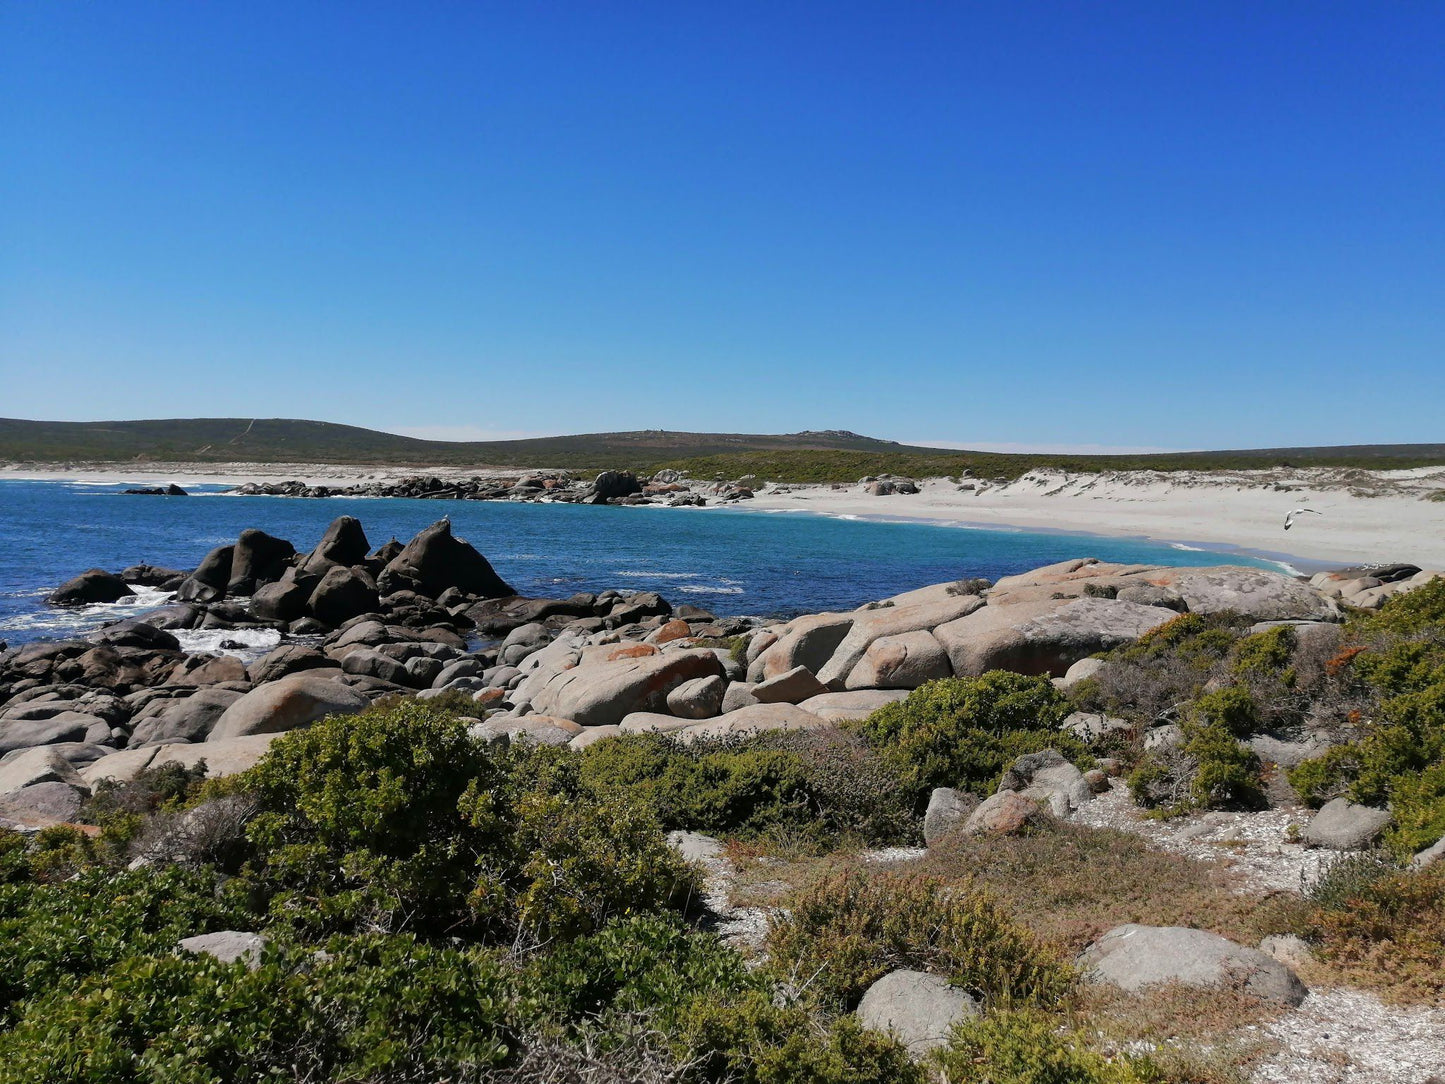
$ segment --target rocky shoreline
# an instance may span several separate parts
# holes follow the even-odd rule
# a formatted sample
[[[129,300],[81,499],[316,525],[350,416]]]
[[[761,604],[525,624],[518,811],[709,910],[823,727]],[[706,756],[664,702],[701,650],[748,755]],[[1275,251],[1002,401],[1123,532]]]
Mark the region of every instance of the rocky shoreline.
[[[227,491],[237,496],[274,496],[309,498],[348,497],[545,502],[626,505],[663,504],[672,507],[704,507],[712,500],[722,503],[751,499],[755,496],[748,479],[702,485],[691,483],[678,471],[665,470],[640,478],[633,471],[603,471],[589,482],[567,471],[524,472],[511,476],[442,477],[435,475],[413,475],[395,479],[336,486],[310,485],[298,480],[279,482],[248,482]]]
[[[27,644],[0,655],[0,769],[10,765],[0,803],[9,819],[66,819],[97,779],[124,779],[151,763],[205,761],[214,774],[240,770],[256,760],[274,736],[331,713],[355,711],[383,696],[459,697],[472,707],[478,734],[583,746],[617,733],[653,731],[698,737],[820,727],[860,718],[932,680],[1002,669],[1063,678],[1093,654],[1125,644],[1183,613],[1236,613],[1254,621],[1326,627],[1340,620],[1341,604],[1374,606],[1435,576],[1408,565],[1322,574],[1309,582],[1260,568],[1119,566],[1084,558],[1005,579],[938,584],[867,604],[854,612],[806,615],[770,626],[671,603],[655,593],[610,591],[553,599],[520,597],[481,554],[441,519],[404,544],[393,539],[373,550],[358,519],[343,515],[307,553],[256,529],[210,551],[192,571],[135,566],[116,573],[93,569],[57,588],[48,601],[62,607],[116,601],[142,585],[173,592],[169,603],[76,640]],[[232,654],[186,654],[173,631],[273,629],[282,642],[249,664]],[[593,499],[617,500],[594,481]]]

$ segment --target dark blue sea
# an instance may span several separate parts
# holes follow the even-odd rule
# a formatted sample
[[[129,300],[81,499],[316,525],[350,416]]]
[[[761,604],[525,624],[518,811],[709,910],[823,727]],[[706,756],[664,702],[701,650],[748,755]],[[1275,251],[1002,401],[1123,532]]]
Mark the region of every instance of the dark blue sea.
[[[124,485],[0,480],[0,641],[15,643],[66,636],[165,601],[155,591],[134,602],[67,613],[45,606],[42,597],[60,583],[93,566],[115,571],[138,562],[189,570],[212,548],[233,541],[242,529],[252,526],[289,540],[302,552],[312,547],[330,520],[345,513],[360,518],[374,547],[393,537],[403,540],[446,514],[455,532],[487,555],[500,574],[524,595],[555,597],[610,588],[658,591],[675,603],[688,602],[724,615],[782,616],[847,607],[932,583],[977,576],[993,579],[1072,557],[1176,565],[1245,564],[1278,567],[1257,558],[1142,540],[838,518],[802,513],[762,513],[739,508],[689,509],[393,499],[227,497],[215,486],[192,487],[193,497],[122,496]]]

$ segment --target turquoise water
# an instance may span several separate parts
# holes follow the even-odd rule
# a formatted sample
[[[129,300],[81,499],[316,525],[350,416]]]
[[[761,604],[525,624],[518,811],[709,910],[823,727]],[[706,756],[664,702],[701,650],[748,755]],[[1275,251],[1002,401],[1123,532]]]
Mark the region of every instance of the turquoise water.
[[[138,563],[189,569],[212,547],[233,541],[243,528],[257,527],[308,550],[335,516],[350,514],[360,518],[374,547],[394,536],[402,540],[446,514],[456,532],[488,556],[500,574],[524,595],[555,596],[614,588],[658,591],[675,603],[690,602],[720,614],[772,616],[842,608],[932,583],[977,576],[993,579],[1071,557],[1176,565],[1245,564],[1275,567],[1265,560],[1144,540],[910,523],[863,521],[796,513],[763,513],[731,508],[683,509],[395,499],[300,499],[220,496],[218,487],[195,487],[196,497],[170,498],[119,495],[124,486],[0,480],[0,639],[12,643],[62,635],[117,615],[102,607],[83,614],[55,612],[41,600],[55,585],[93,566],[114,570]]]

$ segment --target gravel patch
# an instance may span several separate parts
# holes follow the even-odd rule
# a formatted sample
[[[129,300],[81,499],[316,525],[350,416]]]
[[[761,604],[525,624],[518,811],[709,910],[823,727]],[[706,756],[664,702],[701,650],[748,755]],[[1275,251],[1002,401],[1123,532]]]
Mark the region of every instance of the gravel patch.
[[[764,908],[734,906],[731,901],[731,892],[736,875],[733,863],[722,855],[693,860],[704,872],[703,892],[701,901],[705,914],[699,924],[702,928],[713,932],[746,957],[753,958],[759,957],[768,928],[769,912]]]
[[[1214,811],[1165,820],[1149,818],[1131,800],[1127,785],[1121,780],[1111,780],[1111,789],[1085,804],[1072,818],[1075,822],[1097,828],[1108,828],[1138,834],[1160,849],[1187,855],[1197,860],[1224,864],[1243,875],[1243,891],[1301,891],[1313,884],[1340,854],[1288,842],[1290,825],[1303,826],[1311,814],[1305,809],[1273,809],[1256,812],[1232,812]]]
[[[1445,1010],[1419,1006],[1390,1006],[1364,991],[1341,988],[1312,992],[1299,1007],[1260,1029],[1282,1045],[1279,1051],[1255,1066],[1251,1079],[1254,1084],[1424,1084],[1437,1074],[1445,1074]]]
[[[923,848],[911,847],[891,847],[865,851],[860,856],[862,861],[866,863],[892,863],[917,860],[927,854],[927,850]]]

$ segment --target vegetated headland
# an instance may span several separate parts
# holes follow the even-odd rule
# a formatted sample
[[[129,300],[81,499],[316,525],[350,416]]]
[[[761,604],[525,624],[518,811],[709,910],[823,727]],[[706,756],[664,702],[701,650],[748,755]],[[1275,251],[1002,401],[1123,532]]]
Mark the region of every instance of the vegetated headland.
[[[1252,470],[1276,467],[1324,467],[1381,470],[1405,469],[1445,463],[1445,444],[1358,445],[1120,455],[1083,455],[955,450],[906,445],[841,430],[811,431],[782,435],[694,433],[654,430],[476,442],[426,440],[335,423],[286,419],[223,418],[77,422],[0,419],[0,462],[29,465],[288,463],[344,464],[403,467],[518,467],[633,470],[644,474],[670,467],[698,478],[755,476],[764,482],[815,483],[854,481],[862,476],[887,474],[917,478],[963,476],[1013,479],[1040,468],[1071,472]]]

